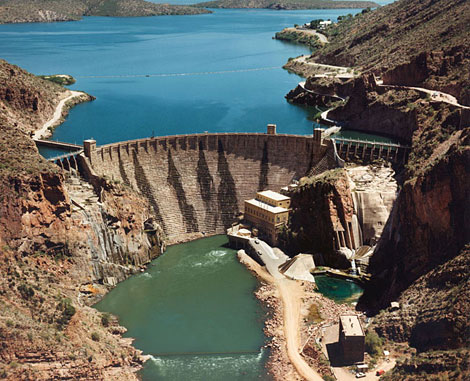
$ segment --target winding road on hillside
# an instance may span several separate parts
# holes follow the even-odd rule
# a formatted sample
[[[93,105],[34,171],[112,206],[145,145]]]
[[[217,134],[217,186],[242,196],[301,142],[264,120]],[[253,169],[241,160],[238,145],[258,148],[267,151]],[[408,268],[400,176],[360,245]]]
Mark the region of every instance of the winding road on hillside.
[[[380,87],[396,89],[413,90],[431,95],[431,100],[437,102],[442,102],[464,109],[470,110],[470,106],[461,105],[458,101],[456,97],[450,94],[435,90],[428,89],[420,87],[388,84],[383,84],[383,80],[378,79],[374,74],[374,78],[376,86]],[[315,74],[314,78],[330,77],[334,77],[342,79],[349,79],[357,76],[352,68],[317,63],[307,60],[311,56],[306,55],[295,58],[295,60],[299,63],[334,71],[327,72],[320,74]],[[330,123],[335,124],[335,121],[328,118],[328,113],[336,106],[324,111],[321,115],[321,119]],[[327,94],[319,94],[305,87],[306,83],[304,80],[298,84],[303,90],[312,93],[322,96],[329,95],[327,96],[332,96]],[[345,101],[345,98],[337,96],[333,96],[342,100]]]
[[[56,125],[60,119],[64,110],[66,103],[70,100],[76,97],[79,97],[85,94],[85,93],[77,91],[69,91],[70,95],[65,98],[61,100],[57,106],[52,118],[45,123],[41,128],[35,131],[33,135],[33,139],[41,139],[46,137],[49,133],[48,128]]]
[[[375,82],[376,85],[381,87],[401,89],[413,90],[425,93],[431,95],[431,99],[434,101],[447,103],[451,105],[465,109],[470,109],[470,107],[460,104],[455,96],[441,91],[412,86],[397,85],[389,84],[383,84],[383,81],[374,76]],[[326,72],[321,74],[317,74],[314,76],[318,78],[325,77],[334,77],[346,79],[355,77],[354,68],[317,63],[307,60],[311,57],[308,55],[304,55],[293,59],[297,62],[315,67],[333,70],[333,72]],[[305,90],[309,92],[314,92],[305,88],[305,82],[300,82],[299,85]]]
[[[407,86],[400,85],[384,84],[382,80],[378,80],[375,76],[374,78],[377,86],[384,87],[400,89],[417,90],[415,91],[423,92],[430,95],[432,100],[442,102],[465,109],[470,109],[470,107],[463,105],[459,104],[458,99],[450,94],[435,90],[428,89],[419,87]]]
[[[325,44],[329,42],[326,36],[320,33],[313,29],[303,29],[292,27],[291,27],[283,29],[286,31],[292,32],[296,32],[296,33],[300,32],[304,34],[313,35],[317,36],[319,40],[322,44]]]

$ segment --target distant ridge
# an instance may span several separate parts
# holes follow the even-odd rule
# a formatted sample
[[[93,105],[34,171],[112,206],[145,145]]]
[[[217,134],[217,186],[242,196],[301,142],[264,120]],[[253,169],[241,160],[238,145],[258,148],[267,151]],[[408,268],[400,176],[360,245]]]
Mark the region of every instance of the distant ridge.
[[[185,15],[211,13],[207,10],[190,6],[185,6],[151,3],[144,0],[0,0],[0,24],[5,23],[51,22],[58,21],[72,21],[81,19],[82,16],[102,16],[125,17],[156,16],[159,15]]]
[[[195,4],[195,6],[209,8],[261,8],[283,10],[310,9],[337,9],[360,8],[371,8],[380,7],[377,3],[370,1],[343,1],[321,0],[280,0],[276,1],[270,0],[215,0],[217,1],[212,1]]]

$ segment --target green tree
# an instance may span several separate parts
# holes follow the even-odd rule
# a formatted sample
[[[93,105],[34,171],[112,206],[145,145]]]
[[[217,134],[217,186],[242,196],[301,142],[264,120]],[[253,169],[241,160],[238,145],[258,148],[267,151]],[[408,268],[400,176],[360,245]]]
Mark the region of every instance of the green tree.
[[[382,340],[374,330],[368,330],[365,337],[365,349],[367,353],[368,353],[373,357],[377,357],[381,355],[382,351]]]

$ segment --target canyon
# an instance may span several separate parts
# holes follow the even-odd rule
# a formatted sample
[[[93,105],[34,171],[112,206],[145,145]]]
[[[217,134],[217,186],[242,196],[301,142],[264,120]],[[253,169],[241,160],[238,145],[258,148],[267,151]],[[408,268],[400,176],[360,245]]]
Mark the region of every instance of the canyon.
[[[118,282],[135,273],[165,250],[165,245],[223,232],[239,217],[244,199],[267,187],[277,189],[297,179],[301,184],[292,194],[293,216],[285,238],[286,246],[295,242],[301,250],[308,248],[335,254],[335,242],[351,243],[351,238],[334,238],[337,231],[347,232],[356,219],[360,223],[363,243],[378,243],[370,260],[371,279],[358,306],[373,318],[371,327],[392,345],[411,347],[387,379],[427,379],[432,376],[465,379],[468,375],[468,277],[469,207],[470,119],[468,109],[432,99],[419,91],[394,86],[422,86],[451,93],[463,105],[468,107],[468,54],[466,17],[468,2],[447,0],[414,2],[402,0],[388,8],[392,17],[385,19],[383,9],[340,23],[331,44],[316,52],[313,59],[332,64],[360,65],[362,75],[344,82],[335,78],[307,79],[305,87],[319,96],[298,87],[288,97],[300,103],[329,105],[331,95],[346,99],[327,116],[354,129],[391,135],[412,147],[405,166],[394,166],[396,180],[368,201],[366,174],[336,168],[328,159],[334,150],[332,143],[303,136],[256,134],[205,134],[142,139],[96,147],[94,141],[86,141],[84,151],[63,169],[41,158],[29,135],[53,116],[55,105],[68,96],[67,91],[1,61],[0,170],[0,267],[1,339],[1,375],[12,379],[91,378],[134,379],[144,359],[120,334],[126,329],[89,307]],[[427,20],[437,31],[428,47],[419,28],[425,8]],[[388,33],[396,44],[384,53],[375,54],[385,42],[374,38]],[[456,16],[453,28],[436,27],[446,14]],[[402,35],[400,27],[407,24],[416,41]],[[390,308],[391,301],[399,301],[399,310]],[[320,162],[330,163],[324,168],[317,168]],[[380,217],[369,221],[368,213]],[[420,43],[424,53],[414,48]],[[353,227],[352,237],[359,237]]]

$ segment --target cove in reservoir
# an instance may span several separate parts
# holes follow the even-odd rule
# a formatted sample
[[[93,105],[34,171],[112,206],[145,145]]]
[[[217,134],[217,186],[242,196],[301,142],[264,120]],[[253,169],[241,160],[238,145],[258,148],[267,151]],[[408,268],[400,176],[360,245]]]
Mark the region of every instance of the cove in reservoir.
[[[225,236],[216,236],[169,247],[164,254],[152,262],[146,271],[121,283],[95,306],[98,310],[112,313],[119,316],[120,324],[129,329],[125,336],[135,338],[134,345],[152,358],[146,362],[141,374],[142,380],[268,380],[265,364],[268,353],[262,347],[267,339],[263,334],[263,325],[266,312],[252,294],[258,282],[238,261],[235,250],[225,247],[228,241]]]

